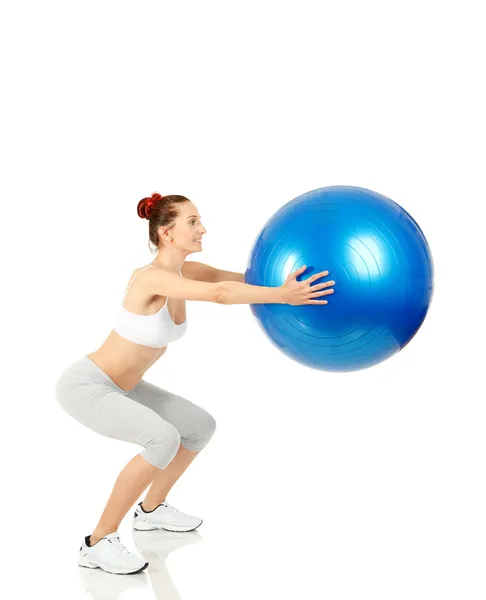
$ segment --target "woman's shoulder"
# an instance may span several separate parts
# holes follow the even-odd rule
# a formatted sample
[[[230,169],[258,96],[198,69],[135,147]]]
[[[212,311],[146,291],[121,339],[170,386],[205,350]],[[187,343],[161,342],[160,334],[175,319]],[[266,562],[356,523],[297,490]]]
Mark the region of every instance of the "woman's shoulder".
[[[126,293],[128,290],[137,280],[140,281],[140,277],[139,276],[142,272],[151,270],[150,267],[156,268],[152,265],[150,264],[148,265],[143,265],[145,266],[135,268],[132,272],[126,289]]]
[[[132,273],[132,276],[142,272],[146,270],[148,270],[152,268],[154,269],[156,268],[155,266],[151,264],[148,264],[143,266],[135,268]]]

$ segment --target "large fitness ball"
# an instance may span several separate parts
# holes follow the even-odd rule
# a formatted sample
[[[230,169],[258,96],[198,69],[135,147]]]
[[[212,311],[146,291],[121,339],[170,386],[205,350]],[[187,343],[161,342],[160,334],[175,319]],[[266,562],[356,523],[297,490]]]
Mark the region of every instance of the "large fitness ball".
[[[344,186],[323,187],[304,194],[284,205],[263,227],[252,248],[245,276],[246,283],[264,286],[282,286],[289,274],[307,264],[307,269],[298,277],[298,281],[328,269],[329,275],[315,281],[312,286],[334,279],[334,294],[318,297],[317,300],[328,300],[328,305],[251,304],[251,309],[269,339],[288,356],[309,367],[327,371],[352,371],[370,367],[388,358],[403,348],[415,335],[425,318],[433,292],[433,262],[428,244],[422,231],[411,215],[389,198],[363,188]]]

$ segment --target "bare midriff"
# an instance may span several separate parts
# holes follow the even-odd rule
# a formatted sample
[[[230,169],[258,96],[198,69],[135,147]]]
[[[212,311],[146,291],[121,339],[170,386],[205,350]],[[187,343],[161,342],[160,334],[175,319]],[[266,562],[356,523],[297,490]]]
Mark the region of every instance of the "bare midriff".
[[[114,330],[112,330],[101,347],[88,355],[119,387],[128,392],[137,385],[147,370],[165,353],[167,346],[160,348],[153,348],[135,343],[122,337]]]
[[[167,350],[167,346],[160,348],[154,348],[136,343],[121,336],[113,328],[98,350],[86,355],[96,364],[123,390],[128,391],[134,388],[140,381],[145,373]],[[134,292],[130,292],[124,305],[126,309],[141,315],[151,315],[156,313],[164,306],[166,298],[162,296],[152,296],[147,300],[135,288]],[[181,323],[186,319],[185,300],[167,299],[167,309],[170,317],[174,323]]]

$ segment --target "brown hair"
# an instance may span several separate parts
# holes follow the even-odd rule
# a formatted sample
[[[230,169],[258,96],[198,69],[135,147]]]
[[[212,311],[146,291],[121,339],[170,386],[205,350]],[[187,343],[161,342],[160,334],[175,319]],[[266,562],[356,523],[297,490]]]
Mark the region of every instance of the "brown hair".
[[[146,197],[139,201],[137,207],[137,213],[139,217],[149,220],[149,249],[151,241],[157,249],[159,245],[158,227],[169,227],[173,225],[173,221],[178,216],[178,212],[176,205],[180,203],[190,201],[185,196],[175,195],[162,196],[158,193],[154,192],[151,197]]]

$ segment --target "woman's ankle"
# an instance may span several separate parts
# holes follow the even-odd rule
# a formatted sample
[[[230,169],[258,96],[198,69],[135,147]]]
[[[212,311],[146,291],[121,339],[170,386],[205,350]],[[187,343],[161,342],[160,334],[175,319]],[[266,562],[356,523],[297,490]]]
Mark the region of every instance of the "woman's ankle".
[[[111,529],[110,531],[102,532],[94,532],[89,536],[88,540],[90,547],[96,544],[97,542],[108,534],[113,532]]]
[[[148,502],[145,500],[141,502],[141,506],[144,511],[147,512],[151,512],[161,504],[167,500],[164,496],[164,500],[159,500],[156,502]]]

